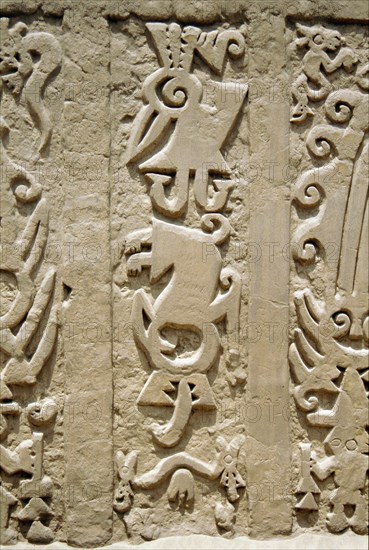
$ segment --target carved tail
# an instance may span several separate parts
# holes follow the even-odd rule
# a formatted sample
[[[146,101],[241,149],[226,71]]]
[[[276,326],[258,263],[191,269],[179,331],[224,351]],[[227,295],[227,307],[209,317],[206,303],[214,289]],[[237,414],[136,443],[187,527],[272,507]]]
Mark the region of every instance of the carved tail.
[[[148,347],[148,342],[144,343],[140,337],[140,343],[147,351],[147,356],[150,357],[154,368],[168,372],[172,374],[176,374],[180,373],[186,375],[196,372],[206,372],[214,363],[218,355],[220,347],[220,337],[216,325],[212,323],[208,323],[203,327],[203,338],[200,347],[189,357],[178,357],[172,358],[163,354],[160,335],[154,322],[149,328],[148,341],[151,335],[155,335],[155,342],[150,347],[150,354]],[[134,327],[135,336],[141,336],[136,331]]]

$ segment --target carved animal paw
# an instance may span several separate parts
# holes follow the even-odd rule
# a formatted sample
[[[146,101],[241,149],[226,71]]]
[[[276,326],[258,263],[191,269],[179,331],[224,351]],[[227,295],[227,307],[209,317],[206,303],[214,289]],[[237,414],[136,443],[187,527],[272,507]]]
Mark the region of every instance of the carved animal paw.
[[[124,245],[124,252],[126,255],[130,255],[135,254],[140,252],[142,248],[142,243],[139,241],[129,241],[131,242],[126,241]]]
[[[142,271],[142,264],[140,260],[139,254],[135,254],[129,258],[127,262],[127,272],[129,276],[135,276],[139,275]]]
[[[140,229],[132,232],[126,236],[124,244],[124,251],[126,255],[136,254],[142,251],[143,246],[150,246],[152,241],[152,228],[150,227],[148,228]]]
[[[169,486],[167,492],[168,500],[171,502],[177,503],[179,509],[180,508],[186,507],[188,508],[192,506],[194,501],[194,479],[192,473],[188,470],[183,468],[177,470],[173,475]]]

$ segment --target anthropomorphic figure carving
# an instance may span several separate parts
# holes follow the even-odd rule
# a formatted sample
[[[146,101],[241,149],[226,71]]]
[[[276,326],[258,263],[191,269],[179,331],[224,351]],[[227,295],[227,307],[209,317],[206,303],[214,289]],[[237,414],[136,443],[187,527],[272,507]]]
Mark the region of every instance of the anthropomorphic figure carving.
[[[311,472],[320,480],[326,479],[329,475],[333,474],[336,487],[330,494],[330,501],[333,509],[327,516],[327,524],[333,532],[340,532],[350,526],[352,530],[360,534],[367,533],[367,510],[365,498],[363,492],[366,481],[366,475],[369,468],[368,457],[368,435],[365,429],[368,425],[367,400],[363,383],[357,371],[348,370],[345,374],[341,390],[333,410],[326,413],[321,413],[321,425],[325,427],[330,424],[334,426],[328,435],[325,441],[327,456],[320,459],[316,453],[312,452]],[[347,507],[351,507],[354,512],[348,516],[346,512]]]
[[[32,439],[23,440],[14,450],[0,444],[0,469],[4,470],[9,476],[22,472],[33,476],[29,479],[21,479],[18,490],[19,500],[0,485],[0,495],[5,499],[1,501],[1,527],[7,527],[10,507],[21,501],[25,501],[25,507],[18,511],[16,516],[19,521],[24,521],[31,525],[26,536],[30,542],[47,543],[53,541],[53,534],[50,528],[42,522],[53,515],[49,505],[42,499],[52,497],[53,484],[51,479],[43,473],[43,433],[33,432]],[[16,534],[9,528],[1,531],[0,540],[5,543],[16,542]]]
[[[307,48],[308,50],[303,59],[303,72],[296,80],[292,86],[292,95],[296,102],[297,102],[292,112],[292,122],[304,122],[308,115],[314,114],[308,105],[309,101],[320,101],[326,98],[332,89],[332,85],[324,73],[330,75],[342,67],[348,72],[352,71],[358,59],[353,50],[347,47],[342,47],[345,43],[344,39],[338,31],[328,29],[320,25],[315,25],[310,27],[298,24],[295,26],[300,37],[296,39],[295,45],[300,48]],[[334,58],[330,57],[329,52],[335,52],[339,50]]]
[[[298,130],[312,159],[312,166],[301,174],[295,184],[295,206],[299,218],[294,237],[294,258],[298,266],[296,276],[301,278],[301,289],[295,293],[295,306],[297,321],[289,356],[294,384],[293,393],[297,406],[306,413],[306,426],[325,430],[324,449],[317,441],[313,431],[310,442],[301,443],[301,478],[296,490],[298,497],[295,509],[315,513],[328,497],[330,506],[326,521],[329,530],[337,533],[349,528],[362,535],[367,532],[365,488],[367,484],[368,456],[368,423],[367,402],[369,321],[368,300],[368,180],[367,176],[368,136],[368,66],[365,61],[356,71],[356,65],[362,57],[359,49],[355,51],[345,45],[345,38],[337,31],[317,25],[309,27],[297,24],[298,37],[293,45],[305,49],[302,61],[302,74],[293,82],[292,93],[295,100],[291,122],[303,122],[316,112],[320,120],[304,135]],[[318,290],[320,276],[324,273],[325,287]],[[325,102],[314,111],[310,102]],[[352,77],[344,74],[354,72]]]

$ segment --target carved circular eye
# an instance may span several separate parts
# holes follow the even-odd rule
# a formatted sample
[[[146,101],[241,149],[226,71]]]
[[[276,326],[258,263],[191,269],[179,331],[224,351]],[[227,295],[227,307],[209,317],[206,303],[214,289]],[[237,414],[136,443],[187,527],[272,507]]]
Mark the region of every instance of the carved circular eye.
[[[165,100],[165,104],[171,107],[182,107],[186,104],[187,96],[187,91],[185,87],[178,84],[173,80],[166,83],[162,89],[162,95]]]
[[[187,106],[189,102],[193,102],[200,99],[202,90],[200,81],[194,75],[184,74],[173,74],[161,81],[157,90],[158,96],[164,105],[169,108],[180,109]]]
[[[355,450],[357,447],[357,442],[353,439],[351,439],[346,442],[346,448],[351,451]]]
[[[313,40],[315,44],[320,45],[321,45],[323,41],[323,37],[319,34],[318,34],[316,35],[315,35]]]
[[[341,440],[338,438],[336,438],[331,441],[331,446],[334,447],[339,447],[341,444]]]
[[[55,402],[51,399],[46,398],[40,402],[37,402],[29,404],[26,410],[27,411],[28,419],[30,423],[36,426],[45,426],[52,422],[55,418],[57,414],[57,406]]]

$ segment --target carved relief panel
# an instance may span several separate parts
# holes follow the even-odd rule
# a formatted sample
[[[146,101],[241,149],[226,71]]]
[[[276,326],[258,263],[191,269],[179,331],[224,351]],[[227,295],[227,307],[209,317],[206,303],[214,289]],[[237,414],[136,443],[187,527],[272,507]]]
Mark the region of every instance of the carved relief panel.
[[[367,531],[368,481],[368,112],[369,71],[367,17],[362,1],[329,3],[218,1],[48,0],[1,1],[0,12],[1,177],[0,182],[0,543],[5,546],[61,542],[70,547],[99,548],[116,543],[136,545],[162,538],[163,548],[197,546],[232,548],[238,536],[244,549],[253,547],[255,538],[282,537],[288,548],[321,546],[364,548]],[[190,539],[163,539],[191,535]]]
[[[301,423],[301,478],[297,486],[297,519],[310,525],[320,523],[336,534],[349,529],[363,535],[367,530],[367,500],[368,404],[367,395],[368,373],[368,141],[368,38],[364,28],[327,25],[308,25],[297,23],[291,29],[291,60],[297,75],[292,84],[293,103],[291,115],[293,158],[302,169],[293,189],[293,231],[292,242],[294,265],[292,276],[294,295],[295,326],[289,355],[293,382],[293,392]]]
[[[1,277],[0,404],[1,440],[0,446],[1,468],[1,542],[8,545],[25,539],[31,542],[47,544],[57,536],[63,505],[57,495],[63,483],[62,449],[63,445],[60,414],[63,400],[63,382],[61,374],[52,375],[61,363],[60,351],[56,345],[58,330],[61,296],[56,269],[60,256],[59,249],[60,237],[57,220],[61,213],[60,206],[61,193],[54,190],[60,185],[60,120],[54,115],[62,109],[62,51],[58,29],[47,24],[22,21],[2,17],[0,21],[1,33],[0,93],[1,99],[1,254],[0,273]]]
[[[169,535],[179,529],[201,532],[204,517],[208,517],[208,534],[235,533],[235,511],[246,483],[237,463],[245,440],[243,422],[234,413],[240,405],[246,376],[246,356],[240,349],[240,307],[247,294],[237,262],[232,235],[240,241],[241,185],[235,170],[242,154],[238,131],[247,102],[248,85],[243,68],[247,54],[243,29],[216,28],[205,31],[197,27],[176,24],[150,23],[138,26],[132,23],[117,25],[113,43],[113,82],[127,71],[135,71],[135,65],[147,59],[147,75],[142,84],[142,98],[121,88],[113,96],[121,121],[113,144],[115,172],[114,203],[122,209],[120,190],[130,181],[131,233],[121,235],[121,228],[116,227],[118,253],[116,274],[115,323],[123,338],[116,345],[116,453],[117,485],[114,503],[117,519],[130,536],[148,539]],[[129,403],[130,422],[138,422],[141,427],[128,445],[124,439],[125,407]],[[122,296],[131,305],[130,321],[122,328],[121,321]],[[133,393],[128,379],[121,380],[122,368],[141,383]],[[124,144],[126,169],[119,155]],[[151,72],[155,54],[158,68]],[[120,53],[128,48],[126,59]],[[168,516],[168,503],[174,517]],[[135,34],[133,44],[128,38]]]

